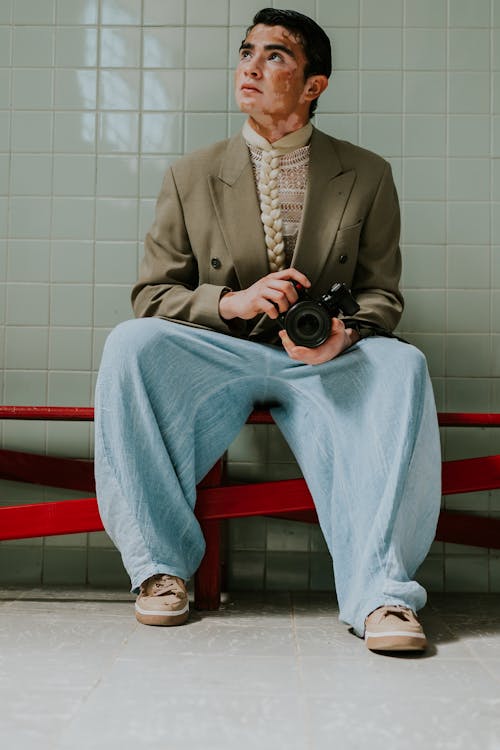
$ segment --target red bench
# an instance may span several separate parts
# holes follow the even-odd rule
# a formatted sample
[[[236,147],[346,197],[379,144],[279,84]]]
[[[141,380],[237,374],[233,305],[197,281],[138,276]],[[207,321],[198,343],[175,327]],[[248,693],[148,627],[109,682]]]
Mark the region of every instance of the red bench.
[[[196,510],[207,544],[206,554],[195,578],[195,606],[199,609],[217,609],[220,601],[220,520],[230,518],[264,515],[308,522],[318,522],[312,499],[303,479],[297,479],[236,485],[225,482],[222,458],[199,485]],[[0,540],[15,539],[103,530],[95,496],[89,498],[0,507]],[[23,452],[0,449],[0,478],[95,493],[93,461],[32,454]],[[500,454],[444,462],[442,466],[443,495],[473,492],[500,488]],[[500,549],[500,520],[442,510],[440,516],[435,540]],[[94,421],[93,408],[70,407],[0,406],[0,419],[76,421]],[[500,414],[439,413],[439,424],[443,427],[500,427]],[[273,424],[272,416],[266,410],[255,410],[247,422],[251,424]]]

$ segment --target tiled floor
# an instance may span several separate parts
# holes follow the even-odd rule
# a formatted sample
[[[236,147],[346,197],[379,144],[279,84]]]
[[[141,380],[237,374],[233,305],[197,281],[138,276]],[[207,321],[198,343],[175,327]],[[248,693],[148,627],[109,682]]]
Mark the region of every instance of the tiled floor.
[[[4,589],[0,594],[0,735],[2,747],[23,750],[161,749],[240,750],[306,750],[323,748],[385,750],[476,750],[500,750],[500,597],[484,595],[434,595],[420,617],[433,644],[427,656],[390,657],[373,654],[337,620],[337,608],[329,595],[280,594],[265,598],[236,593],[217,613],[194,613],[186,626],[168,629],[146,627],[135,623],[130,594],[95,590],[34,589],[21,591]]]

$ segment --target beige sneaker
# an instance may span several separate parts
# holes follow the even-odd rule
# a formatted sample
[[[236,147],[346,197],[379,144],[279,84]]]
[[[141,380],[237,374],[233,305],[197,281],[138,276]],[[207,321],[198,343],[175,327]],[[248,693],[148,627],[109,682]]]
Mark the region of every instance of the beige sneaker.
[[[184,581],[180,578],[165,574],[158,574],[149,578],[141,584],[140,591],[135,604],[136,619],[143,624],[165,626],[182,625],[189,617],[189,601]]]
[[[422,628],[415,614],[411,609],[396,605],[390,605],[377,608],[365,619],[365,641],[368,649],[379,651],[424,651],[428,644]]]

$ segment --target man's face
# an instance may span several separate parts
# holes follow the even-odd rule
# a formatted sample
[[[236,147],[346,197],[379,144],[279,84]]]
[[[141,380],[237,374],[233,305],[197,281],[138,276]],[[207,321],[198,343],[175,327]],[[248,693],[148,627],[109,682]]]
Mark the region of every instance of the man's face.
[[[252,29],[240,47],[240,57],[235,76],[235,97],[241,111],[257,119],[267,115],[274,120],[288,119],[293,113],[308,113],[309,103],[304,97],[306,86],[304,75],[306,60],[302,45],[291,32],[280,26],[268,26],[260,23]]]

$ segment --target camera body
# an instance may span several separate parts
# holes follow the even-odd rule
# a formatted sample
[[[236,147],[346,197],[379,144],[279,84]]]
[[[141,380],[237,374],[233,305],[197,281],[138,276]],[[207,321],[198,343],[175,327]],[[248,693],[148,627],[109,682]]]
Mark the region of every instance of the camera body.
[[[298,300],[284,313],[280,314],[278,320],[291,340],[297,345],[312,348],[318,347],[327,340],[331,332],[331,319],[338,316],[341,311],[344,315],[353,316],[360,308],[347,286],[342,283],[334,283],[329,290],[317,299],[312,298],[300,284],[291,280],[298,294]]]

